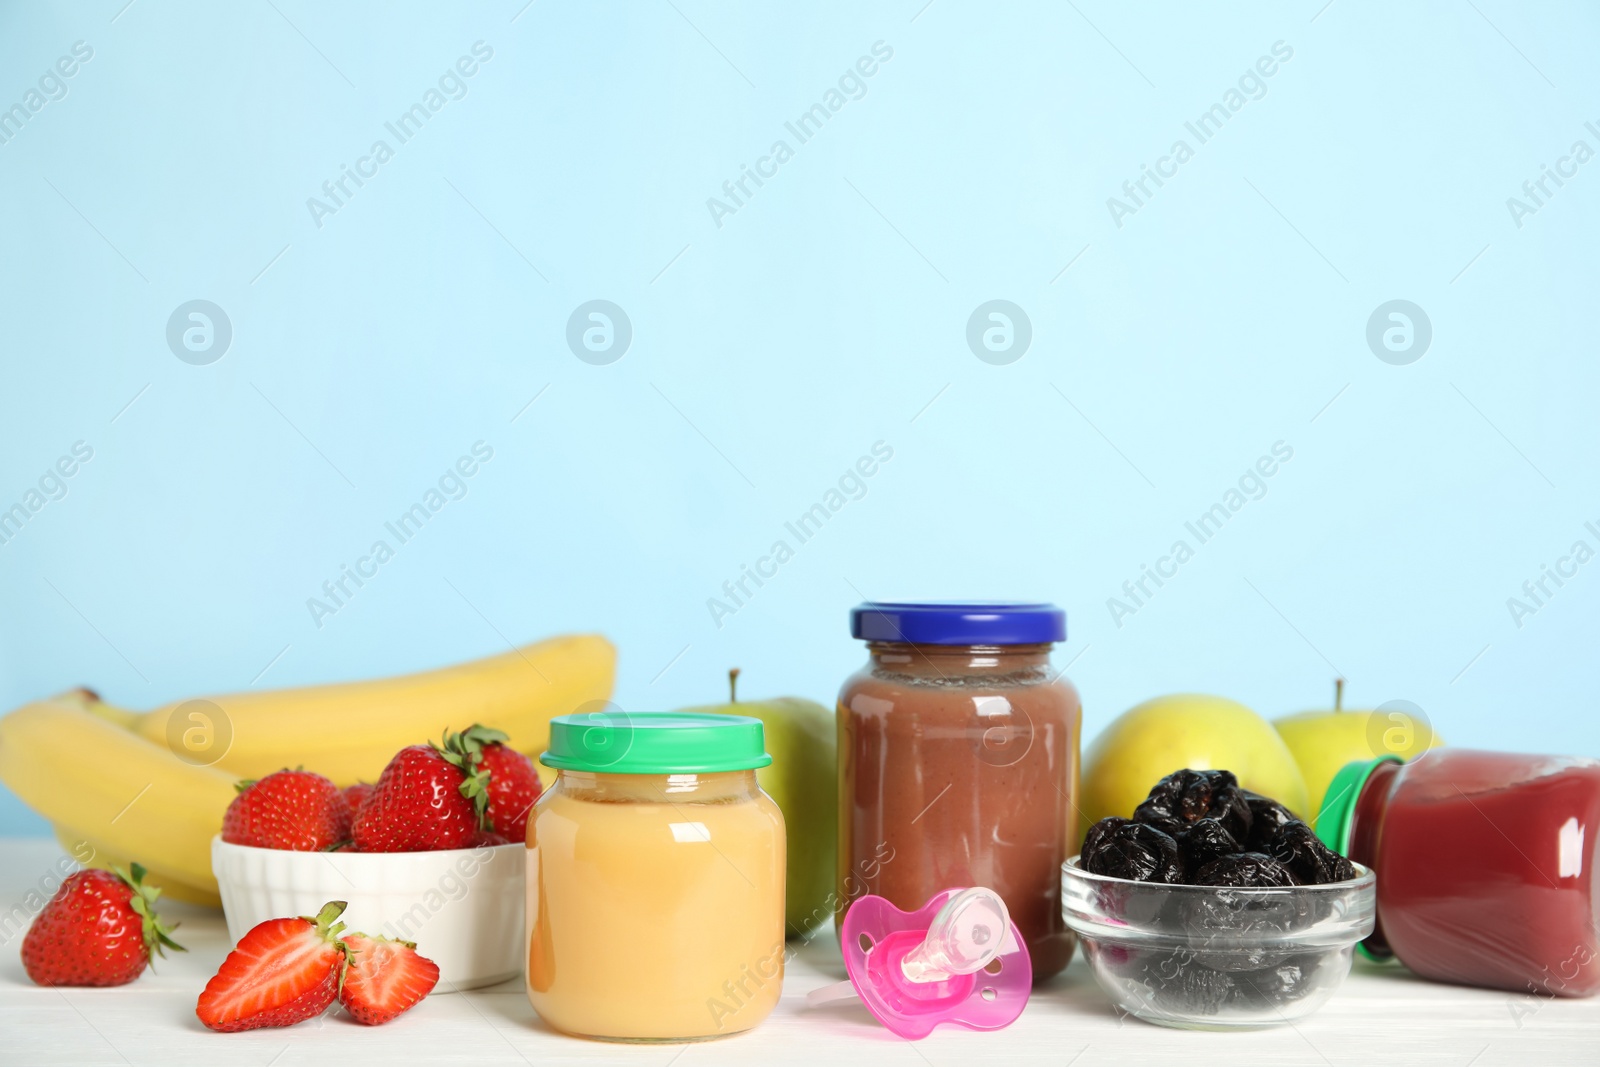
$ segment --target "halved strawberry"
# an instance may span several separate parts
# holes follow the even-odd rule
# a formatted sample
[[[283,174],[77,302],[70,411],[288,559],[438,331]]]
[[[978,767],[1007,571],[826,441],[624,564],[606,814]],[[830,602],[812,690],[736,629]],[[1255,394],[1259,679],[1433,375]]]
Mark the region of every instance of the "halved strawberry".
[[[416,952],[415,943],[353,933],[343,938],[351,957],[338,999],[356,1021],[369,1025],[378,1025],[389,1021],[411,1008],[429,994],[438,982],[440,972],[436,964]]]
[[[347,958],[346,946],[338,937],[345,924],[335,922],[347,905],[342,900],[327,903],[316,916],[268,920],[251,929],[231,952],[198,998],[196,1012],[203,1024],[214,1030],[228,1032],[294,1024],[320,1014],[336,999]]]

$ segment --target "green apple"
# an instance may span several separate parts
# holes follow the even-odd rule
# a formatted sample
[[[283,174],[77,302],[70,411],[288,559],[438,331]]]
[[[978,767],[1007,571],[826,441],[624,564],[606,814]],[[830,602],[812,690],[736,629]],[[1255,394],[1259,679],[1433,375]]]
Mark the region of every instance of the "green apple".
[[[759,785],[777,803],[785,818],[787,839],[786,927],[789,938],[802,936],[832,917],[836,858],[838,788],[837,779],[837,738],[834,712],[812,701],[791,697],[745,702],[737,701],[736,687],[739,669],[729,670],[729,703],[681,709],[690,712],[746,715],[763,721],[766,747],[773,764],[756,772]]]
[[[1242,704],[1218,696],[1178,694],[1151,699],[1123,713],[1099,734],[1084,757],[1079,793],[1081,831],[1105,816],[1128,817],[1159,780],[1177,769],[1224,769],[1234,772],[1243,788],[1274,799],[1303,818],[1309,808],[1305,782],[1292,754],[1269,722]]]
[[[1364,761],[1391,754],[1407,760],[1444,742],[1417,710],[1398,702],[1375,710],[1342,710],[1343,678],[1335,682],[1335,698],[1333,710],[1308,711],[1276,719],[1274,725],[1301,768],[1314,809],[1319,809],[1332,778],[1347,762]]]

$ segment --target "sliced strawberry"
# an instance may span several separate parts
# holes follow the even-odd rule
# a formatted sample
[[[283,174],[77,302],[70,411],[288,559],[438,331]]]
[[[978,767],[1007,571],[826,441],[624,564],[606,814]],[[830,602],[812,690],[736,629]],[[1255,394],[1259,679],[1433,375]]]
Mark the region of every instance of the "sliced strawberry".
[[[23,941],[21,954],[25,971],[35,983],[48,986],[109,986],[130,983],[142,973],[155,954],[164,955],[164,948],[185,950],[170,938],[171,928],[159,922],[152,906],[162,890],[144,885],[145,868],[133,863],[129,871],[93,869],[72,873],[34,919]]]
[[[339,997],[340,1002],[356,1021],[369,1025],[378,1025],[389,1021],[408,1010],[428,995],[438,982],[440,972],[436,964],[416,952],[415,943],[354,933],[343,938],[351,957]]]
[[[348,954],[338,936],[345,924],[334,922],[347,906],[342,900],[326,904],[316,916],[268,920],[251,929],[230,953],[199,997],[196,1012],[203,1024],[214,1030],[230,1032],[266,1027],[291,1025],[320,1014],[335,1000]]]

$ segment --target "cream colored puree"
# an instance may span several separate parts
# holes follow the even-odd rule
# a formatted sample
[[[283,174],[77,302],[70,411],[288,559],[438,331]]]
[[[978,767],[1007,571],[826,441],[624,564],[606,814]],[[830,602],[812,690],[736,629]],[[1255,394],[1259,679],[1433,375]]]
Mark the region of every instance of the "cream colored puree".
[[[542,795],[529,822],[527,895],[530,920],[527,983],[530,1001],[547,1024],[572,1034],[627,1040],[677,1040],[720,1036],[751,1028],[768,1014],[780,999],[784,954],[784,838],[781,812],[767,795],[756,791],[753,770],[699,775],[608,775],[564,770],[558,785]]]

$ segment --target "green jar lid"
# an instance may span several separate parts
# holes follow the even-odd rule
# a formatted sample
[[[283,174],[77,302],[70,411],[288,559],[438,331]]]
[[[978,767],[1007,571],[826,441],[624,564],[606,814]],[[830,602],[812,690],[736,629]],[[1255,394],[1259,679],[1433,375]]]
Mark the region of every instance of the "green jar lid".
[[[1318,807],[1314,830],[1325,846],[1348,858],[1356,806],[1363,788],[1375,769],[1386,762],[1403,763],[1401,758],[1391,753],[1371,760],[1361,760],[1347,763],[1333,777]],[[1380,963],[1393,958],[1392,951],[1370,939],[1358,943],[1357,950],[1367,958]]]
[[[1347,763],[1334,775],[1318,807],[1314,825],[1315,832],[1324,845],[1344,856],[1348,856],[1355,809],[1363,786],[1376,768],[1386,762],[1403,763],[1399,756],[1388,754],[1375,759]]]
[[[619,774],[694,774],[756,769],[770,765],[773,759],[765,751],[762,721],[753,717],[693,712],[659,712],[631,713],[615,710],[557,716],[550,721],[550,743],[539,762],[556,769]]]

